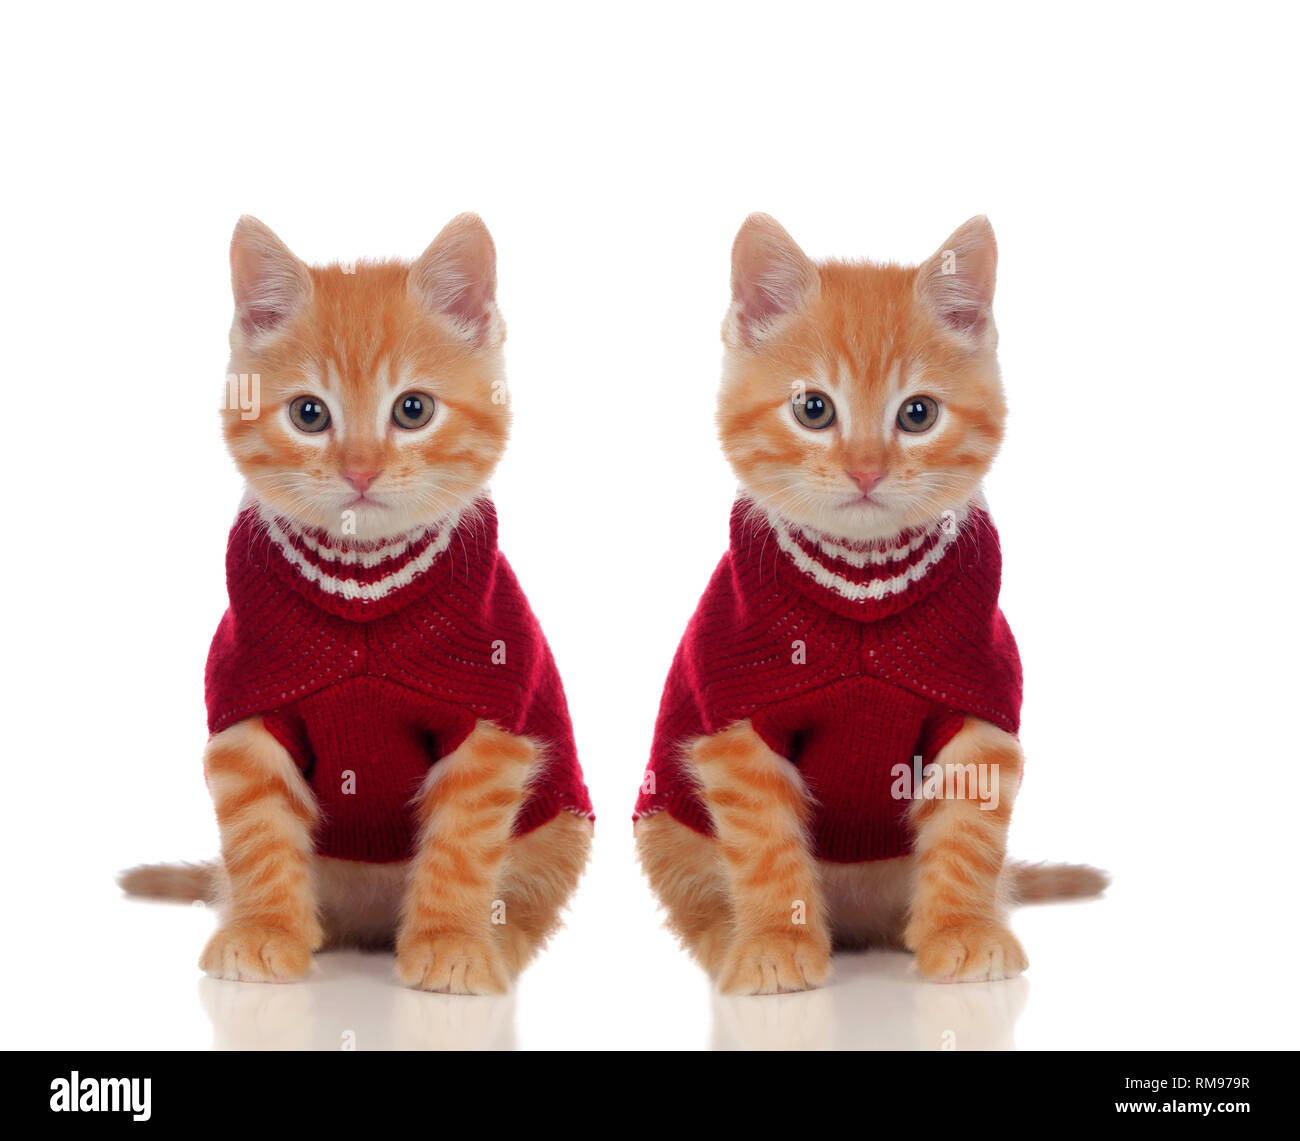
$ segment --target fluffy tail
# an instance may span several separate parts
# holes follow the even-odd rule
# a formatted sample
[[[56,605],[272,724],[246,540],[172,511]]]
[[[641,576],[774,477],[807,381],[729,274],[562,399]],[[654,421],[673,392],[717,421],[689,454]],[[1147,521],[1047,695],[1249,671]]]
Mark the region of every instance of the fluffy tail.
[[[199,863],[155,864],[140,865],[119,873],[117,883],[129,896],[190,902],[199,901],[214,903],[219,897],[224,871],[218,859]]]
[[[1015,903],[1029,903],[1089,897],[1101,894],[1111,881],[1107,872],[1085,865],[1071,864],[1031,863],[1010,860],[1007,865],[1008,881],[1012,898]]]
[[[224,871],[219,859],[198,863],[154,864],[142,865],[120,872],[117,883],[130,896],[188,902],[201,901],[214,904],[220,898]],[[1091,897],[1101,894],[1110,883],[1110,876],[1104,871],[1085,865],[1009,861],[1006,868],[1011,896],[1014,903],[1031,903]]]

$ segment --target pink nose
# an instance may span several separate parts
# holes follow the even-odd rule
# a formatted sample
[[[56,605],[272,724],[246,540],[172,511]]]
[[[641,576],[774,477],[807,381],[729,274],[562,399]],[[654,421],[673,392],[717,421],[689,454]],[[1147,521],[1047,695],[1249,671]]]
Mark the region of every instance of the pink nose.
[[[878,486],[885,477],[885,473],[881,471],[869,470],[851,471],[847,473],[863,495],[868,494]]]
[[[343,477],[356,491],[363,493],[368,490],[381,473],[377,470],[357,470],[346,470],[342,472]]]

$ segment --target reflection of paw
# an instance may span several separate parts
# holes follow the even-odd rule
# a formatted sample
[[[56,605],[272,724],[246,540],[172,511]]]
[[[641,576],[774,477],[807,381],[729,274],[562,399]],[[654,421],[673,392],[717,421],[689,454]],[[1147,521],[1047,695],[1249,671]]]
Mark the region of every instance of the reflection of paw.
[[[1023,972],[1028,965],[1027,956],[1017,938],[1003,927],[992,924],[973,924],[948,928],[926,935],[918,940],[916,948],[916,966],[921,976],[934,981],[976,982],[1011,978]]]
[[[503,994],[509,989],[509,975],[499,950],[492,941],[458,933],[419,933],[401,935],[397,947],[397,974],[403,984],[425,990],[457,994]]]
[[[200,1001],[213,1027],[212,1048],[220,1050],[301,1050],[322,1048],[314,1038],[318,1027],[316,1014],[320,999],[319,988],[311,978],[290,986],[242,985],[204,975],[197,980]]]
[[[933,985],[918,978],[906,992],[912,999],[910,1025],[914,1034],[909,1046],[914,1049],[997,1050],[1015,1050],[1015,1027],[1028,999],[1029,982],[1025,975],[1010,979],[961,985]]]
[[[831,958],[828,946],[806,934],[779,933],[766,934],[739,942],[727,952],[718,981],[719,988],[724,994],[745,995],[801,991],[824,984],[831,974]]]
[[[398,1050],[478,1050],[510,1051],[517,1048],[514,1031],[514,1013],[516,997],[513,993],[468,998],[458,995],[438,994],[401,987],[390,987],[391,1013],[391,1048]]]
[[[790,1051],[835,1049],[836,1041],[838,994],[828,989],[820,988],[793,993],[770,996],[761,1001],[752,1001],[748,998],[714,993],[712,1002],[713,1022],[712,1050],[769,1050]],[[949,993],[952,988],[942,988],[941,993]]]
[[[199,965],[204,972],[215,977],[236,981],[281,982],[297,980],[306,975],[312,963],[312,948],[307,940],[285,929],[237,922],[222,927],[211,937],[200,958]]]

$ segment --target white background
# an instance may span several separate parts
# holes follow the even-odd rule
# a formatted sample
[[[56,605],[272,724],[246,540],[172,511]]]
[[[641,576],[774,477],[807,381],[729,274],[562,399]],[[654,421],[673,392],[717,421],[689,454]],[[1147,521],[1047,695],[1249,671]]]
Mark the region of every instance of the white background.
[[[1295,29],[1283,6],[992,6],[696,4],[677,5],[273,5],[24,7],[9,14],[0,72],[5,94],[4,587],[3,1047],[262,1045],[413,1045],[644,1047],[909,1045],[1060,1047],[1293,1046],[1296,1008],[1296,324]],[[721,1001],[663,931],[632,858],[630,816],[660,690],[676,641],[724,545],[733,485],[712,425],[731,237],[751,209],[774,213],[811,254],[921,260],[969,215],[989,213],[1001,246],[997,309],[1011,412],[1007,442],[987,489],[1005,549],[1004,604],[1025,660],[1027,776],[1011,839],[1019,857],[1094,861],[1117,877],[1104,901],[1017,914],[1033,966],[1018,982],[943,988],[915,982],[901,954],[841,958],[836,985],[808,996]],[[194,963],[212,920],[203,911],[123,901],[111,878],[122,865],[214,854],[217,836],[201,773],[203,658],[224,604],[223,549],[241,487],[217,432],[230,308],[225,245],[239,213],[256,213],[307,260],[417,254],[452,215],[478,210],[496,236],[516,419],[513,445],[494,482],[502,538],[563,670],[598,819],[598,848],[565,932],[506,1000],[451,999],[400,990],[385,956],[325,955],[311,984],[269,987],[201,981]]]

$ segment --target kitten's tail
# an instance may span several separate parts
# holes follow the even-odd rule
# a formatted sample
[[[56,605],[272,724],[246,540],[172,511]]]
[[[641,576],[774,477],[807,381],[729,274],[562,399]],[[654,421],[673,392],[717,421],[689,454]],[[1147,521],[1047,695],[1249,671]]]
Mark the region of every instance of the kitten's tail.
[[[153,864],[140,865],[119,873],[117,882],[126,894],[137,897],[192,902],[216,903],[221,893],[224,871],[220,860],[212,860],[199,863]]]
[[[220,859],[198,863],[156,864],[140,865],[119,873],[117,882],[126,894],[137,897],[188,902],[201,901],[212,904],[220,898],[224,874]],[[1014,903],[1031,903],[1090,897],[1101,894],[1110,883],[1110,874],[1087,865],[1009,861],[1007,865],[1008,884]]]
[[[1086,865],[1074,864],[1030,863],[1010,860],[1007,865],[1008,881],[1013,903],[1030,903],[1089,897],[1101,894],[1110,883],[1110,875],[1104,871]]]

